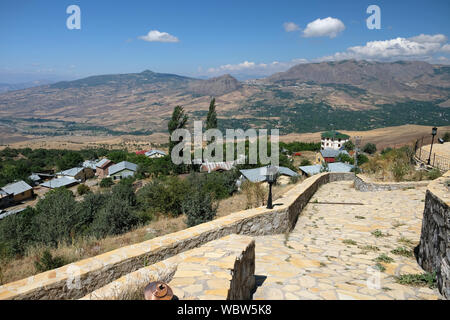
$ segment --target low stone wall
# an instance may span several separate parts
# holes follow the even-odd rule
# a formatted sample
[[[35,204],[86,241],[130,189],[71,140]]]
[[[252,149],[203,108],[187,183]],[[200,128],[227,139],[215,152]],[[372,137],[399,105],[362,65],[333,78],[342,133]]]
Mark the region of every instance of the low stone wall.
[[[359,191],[365,192],[374,191],[388,191],[401,189],[405,189],[419,187],[424,187],[428,185],[430,181],[393,182],[380,182],[374,181],[370,178],[362,174],[358,174],[355,179],[355,189]]]
[[[175,296],[179,299],[222,300],[228,299],[237,300],[249,299],[255,284],[254,274],[255,268],[255,243],[252,237],[239,235],[230,235],[223,238],[212,241],[200,247],[188,251],[126,275],[85,296],[80,300],[114,300],[143,299],[143,292],[146,285],[154,281],[162,281],[168,283],[173,290]]]
[[[444,298],[450,299],[450,213],[449,209],[450,205],[450,189],[446,186],[446,182],[450,180],[450,170],[444,176],[431,182],[427,188],[422,225],[421,236],[418,255],[418,261],[422,268],[430,272],[436,272],[438,288]]]
[[[140,269],[144,265],[151,265],[208,242],[232,234],[255,235],[263,235],[284,233],[293,229],[301,211],[320,186],[328,182],[354,179],[354,173],[322,173],[309,178],[293,188],[282,197],[274,202],[274,209],[268,209],[261,207],[234,213],[229,215],[194,227],[136,244],[121,248],[24,279],[0,286],[0,299],[78,299],[99,288],[125,275]]]

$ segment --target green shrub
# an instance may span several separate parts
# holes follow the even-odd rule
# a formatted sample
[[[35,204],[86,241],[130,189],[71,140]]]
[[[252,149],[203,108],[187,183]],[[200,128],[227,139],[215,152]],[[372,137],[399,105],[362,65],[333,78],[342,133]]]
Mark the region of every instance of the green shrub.
[[[71,241],[76,231],[74,226],[78,224],[80,218],[77,213],[77,208],[78,204],[75,200],[72,192],[64,188],[59,188],[46,193],[45,197],[39,200],[36,206],[37,213],[35,219],[36,227],[39,231],[36,236],[39,241],[49,245],[56,246],[61,241]]]
[[[418,286],[425,286],[431,288],[436,288],[436,273],[432,273],[426,272],[428,273],[418,274],[406,274],[394,277],[397,283],[405,285]]]
[[[139,220],[128,200],[118,197],[111,196],[107,201],[105,205],[100,209],[93,222],[91,229],[94,235],[98,237],[104,237],[108,235],[117,235],[128,231],[132,229],[132,227],[138,224]]]
[[[363,147],[362,151],[369,154],[374,154],[377,150],[376,145],[372,143],[368,143]]]
[[[189,192],[188,181],[175,177],[169,177],[157,178],[153,180],[138,191],[137,196],[138,203],[141,209],[141,210],[156,213],[170,214],[174,216],[180,215],[182,212],[181,204],[185,196]]]
[[[377,262],[390,263],[394,261],[392,258],[383,253],[384,254],[379,255],[375,260]]]
[[[37,230],[33,220],[36,213],[34,209],[29,206],[26,210],[17,214],[9,216],[0,221],[0,244],[3,244],[3,254],[9,256],[22,255],[28,246],[32,244],[36,241]]]
[[[306,159],[302,159],[300,166],[308,166],[312,164],[310,161],[311,160]]]
[[[79,196],[84,195],[90,192],[91,192],[91,190],[88,186],[84,184],[80,184],[77,188],[77,192]]]
[[[358,166],[360,166],[368,162],[369,160],[369,159],[366,155],[362,154],[358,154],[357,156]]]
[[[340,153],[336,159],[337,162],[341,162],[345,163],[354,164],[354,157],[353,159],[350,155],[343,153]]]
[[[354,143],[350,140],[348,141],[345,143],[344,142],[343,148],[348,152],[349,152],[355,149],[355,147]]]
[[[289,183],[294,184],[298,183],[301,179],[301,176],[297,175],[298,176],[291,176],[289,179]]]
[[[66,264],[65,260],[63,257],[59,257],[57,256],[53,257],[49,251],[45,250],[39,260],[34,263],[35,267],[38,272],[43,272],[54,269],[58,268]]]
[[[438,178],[442,176],[442,175],[441,171],[437,168],[433,168],[435,169],[430,170],[427,174],[428,179],[433,180]]]
[[[100,187],[103,188],[108,188],[115,184],[114,183],[112,179],[113,178],[103,178],[100,183]]]
[[[443,142],[450,142],[450,132],[446,132],[443,136],[443,138],[441,138],[445,141]]]
[[[189,228],[190,227],[212,220],[215,216],[217,211],[217,205],[214,201],[212,195],[207,193],[205,195],[200,188],[196,188],[190,191],[185,198],[182,203],[182,209],[187,218],[186,222]]]

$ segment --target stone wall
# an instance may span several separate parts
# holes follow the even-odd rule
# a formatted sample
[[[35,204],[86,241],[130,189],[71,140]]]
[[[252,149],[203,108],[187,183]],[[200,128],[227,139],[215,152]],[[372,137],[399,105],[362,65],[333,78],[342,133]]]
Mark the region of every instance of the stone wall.
[[[427,186],[431,181],[422,181],[400,182],[380,182],[374,181],[368,177],[362,174],[358,174],[355,179],[355,189],[359,191],[365,192],[372,191],[389,191],[393,190],[404,189]]]
[[[223,238],[212,241],[204,245],[167,259],[124,276],[85,296],[80,300],[114,300],[143,299],[143,292],[146,285],[154,281],[162,281],[168,283],[177,299],[223,300],[227,299],[238,300],[249,299],[255,284],[254,274],[255,268],[255,243],[252,237],[239,235],[230,235]]]
[[[450,213],[449,209],[450,205],[450,190],[445,183],[450,180],[450,170],[442,177],[431,182],[427,188],[422,225],[421,237],[418,255],[418,261],[422,268],[430,272],[436,272],[439,291],[446,299],[450,299]]]
[[[216,239],[232,234],[255,235],[264,235],[284,233],[293,229],[300,213],[313,195],[321,185],[333,181],[354,179],[354,173],[321,173],[307,179],[293,188],[280,198],[274,202],[274,209],[268,209],[261,207],[234,213],[229,215],[194,227],[136,244],[124,247],[93,257],[83,260],[21,280],[0,286],[0,299],[78,299],[99,288],[123,276],[140,269],[144,265],[151,265]]]

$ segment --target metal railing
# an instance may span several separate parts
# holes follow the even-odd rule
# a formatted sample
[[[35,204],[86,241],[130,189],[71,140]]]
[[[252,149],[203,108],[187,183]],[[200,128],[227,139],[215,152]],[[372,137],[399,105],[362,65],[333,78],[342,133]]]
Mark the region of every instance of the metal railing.
[[[430,166],[437,168],[441,171],[445,172],[446,171],[450,170],[450,158],[432,152],[430,157],[430,151],[429,147],[428,150],[423,148],[424,144],[424,139],[429,137],[423,137],[416,141],[415,150],[415,155],[417,160],[428,166],[428,159],[430,159]],[[431,140],[430,138],[426,140]]]

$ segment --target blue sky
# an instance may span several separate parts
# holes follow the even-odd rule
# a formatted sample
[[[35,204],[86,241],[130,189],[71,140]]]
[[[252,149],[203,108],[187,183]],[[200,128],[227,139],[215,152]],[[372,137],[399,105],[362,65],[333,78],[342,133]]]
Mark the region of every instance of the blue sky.
[[[98,74],[140,72],[147,69],[159,72],[173,73],[197,77],[209,77],[227,73],[243,78],[262,76],[284,70],[297,63],[350,58],[386,61],[404,59],[423,60],[435,63],[450,63],[450,46],[447,38],[450,34],[450,0],[410,1],[263,1],[216,1],[152,1],[48,0],[1,0],[0,5],[0,26],[2,42],[0,53],[0,82],[14,83],[43,79],[71,79]],[[65,26],[68,15],[65,8],[74,4],[81,8],[81,30],[70,30]],[[367,7],[374,4],[381,8],[381,30],[369,30],[366,25]],[[293,22],[287,30],[284,23]],[[151,30],[156,31],[145,38]]]

